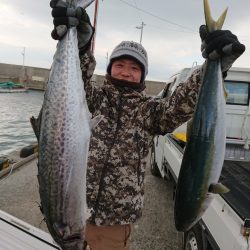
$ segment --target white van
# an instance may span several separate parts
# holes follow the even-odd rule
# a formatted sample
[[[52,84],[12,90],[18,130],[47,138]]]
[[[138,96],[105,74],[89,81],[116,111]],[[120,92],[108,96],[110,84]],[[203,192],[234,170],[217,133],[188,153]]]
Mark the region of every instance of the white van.
[[[250,142],[250,69],[246,68],[231,68],[225,80],[225,85],[228,92],[228,96],[226,108],[226,135],[227,135],[225,159],[220,179],[230,190],[228,194],[216,195],[213,201],[199,222],[192,228],[188,231],[184,233],[183,250],[250,250],[250,241],[249,237],[250,233],[250,152],[249,148]],[[172,179],[176,184],[177,182],[186,141],[186,124],[184,124],[170,134],[155,137],[151,152],[151,170],[152,174],[167,179]],[[183,82],[195,69],[185,68],[167,80],[166,87],[159,94],[157,98],[163,98],[171,95],[177,86]]]

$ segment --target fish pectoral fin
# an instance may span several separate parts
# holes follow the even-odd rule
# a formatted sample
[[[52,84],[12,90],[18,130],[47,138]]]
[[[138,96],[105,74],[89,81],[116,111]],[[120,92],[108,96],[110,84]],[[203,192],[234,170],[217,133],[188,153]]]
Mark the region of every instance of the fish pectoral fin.
[[[228,92],[225,86],[225,83],[223,81],[223,87],[225,100],[227,100],[228,96]]]
[[[96,116],[90,120],[90,127],[92,131],[100,122],[103,118],[105,116],[101,115],[98,115]]]
[[[221,183],[214,183],[216,184],[212,184],[210,185],[208,190],[209,192],[217,194],[226,193],[230,191],[226,186]]]

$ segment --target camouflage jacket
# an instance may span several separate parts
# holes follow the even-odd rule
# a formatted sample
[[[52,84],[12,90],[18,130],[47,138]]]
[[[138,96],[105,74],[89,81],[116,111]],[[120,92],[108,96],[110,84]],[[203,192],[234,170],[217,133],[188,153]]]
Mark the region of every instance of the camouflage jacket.
[[[117,87],[112,84],[106,79],[103,86],[97,87],[92,85],[90,79],[93,73],[95,66],[95,62],[93,57],[89,52],[84,55],[80,56],[83,77],[88,105],[90,111],[94,117],[100,114],[104,117],[98,125],[92,132],[88,162],[87,179],[87,203],[92,212],[89,222],[98,225],[108,225],[133,223],[142,216],[142,211],[144,195],[144,180],[146,164],[146,159],[148,155],[152,140],[155,135],[163,135],[172,131],[190,118],[194,110],[200,81],[200,74],[198,70],[183,84],[178,87],[172,97],[167,99],[158,99],[146,96],[143,92],[137,92],[129,88],[123,87]]]

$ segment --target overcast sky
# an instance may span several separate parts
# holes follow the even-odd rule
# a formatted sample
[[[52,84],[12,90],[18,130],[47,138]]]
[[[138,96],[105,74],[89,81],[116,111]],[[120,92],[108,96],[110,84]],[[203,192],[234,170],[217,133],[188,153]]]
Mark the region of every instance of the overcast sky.
[[[149,69],[148,80],[165,80],[174,73],[184,67],[190,67],[195,64],[200,64],[204,61],[200,53],[200,40],[198,30],[200,25],[204,23],[203,0],[150,0],[100,0],[95,50],[95,56],[97,61],[97,65],[95,73],[104,74],[106,70],[107,58],[111,53],[113,48],[122,40],[133,40],[139,42],[140,38],[141,30],[136,28],[143,22],[146,24],[143,30],[142,43],[148,52],[149,62]],[[25,65],[39,67],[50,68],[57,41],[51,40],[50,33],[53,27],[50,13],[49,0],[0,0],[0,63],[23,64],[24,57]],[[212,14],[215,19],[221,14],[225,7],[229,7],[227,17],[223,29],[229,29],[238,36],[239,40],[246,45],[247,49],[243,56],[233,65],[237,67],[246,67],[250,68],[250,36],[250,0],[210,0]],[[87,9],[92,21],[94,14],[94,4]],[[25,49],[25,58],[23,55],[24,47]]]

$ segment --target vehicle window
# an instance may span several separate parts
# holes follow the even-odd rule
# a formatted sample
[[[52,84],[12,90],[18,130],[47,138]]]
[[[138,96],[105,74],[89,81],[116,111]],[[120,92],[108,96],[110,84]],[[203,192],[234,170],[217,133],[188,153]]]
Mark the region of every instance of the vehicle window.
[[[225,85],[226,89],[228,92],[227,104],[244,105],[248,105],[249,103],[249,94],[250,90],[249,89],[250,84],[245,82],[241,82],[225,81]]]

